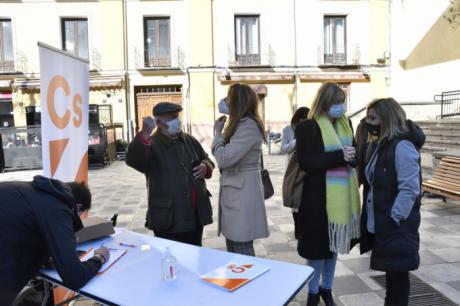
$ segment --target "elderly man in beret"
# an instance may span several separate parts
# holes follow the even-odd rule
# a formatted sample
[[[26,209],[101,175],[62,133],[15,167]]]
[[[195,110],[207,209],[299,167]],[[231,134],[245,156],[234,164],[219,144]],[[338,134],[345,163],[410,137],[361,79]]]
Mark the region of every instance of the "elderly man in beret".
[[[146,227],[154,232],[155,236],[180,242],[201,246],[203,229],[205,225],[212,223],[212,211],[209,198],[210,194],[207,190],[205,180],[211,177],[214,166],[199,142],[192,136],[183,132],[179,112],[183,110],[180,105],[167,102],[162,102],[153,107],[153,117],[144,117],[141,131],[129,145],[126,160],[127,165],[145,174],[147,180],[148,194],[148,207],[146,219]]]

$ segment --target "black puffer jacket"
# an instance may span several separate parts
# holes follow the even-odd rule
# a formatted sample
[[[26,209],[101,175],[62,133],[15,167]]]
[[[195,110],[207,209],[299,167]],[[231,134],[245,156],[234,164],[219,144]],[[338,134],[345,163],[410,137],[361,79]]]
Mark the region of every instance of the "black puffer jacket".
[[[92,260],[82,263],[76,255],[76,244],[74,232],[82,227],[81,221],[77,214],[75,201],[69,187],[62,182],[40,176],[35,176],[33,182],[0,182],[0,301],[0,305],[9,305],[20,291],[26,284],[48,260],[51,256],[64,285],[72,289],[77,289],[81,287],[96,274],[100,267],[100,261]]]
[[[375,234],[369,233],[367,229],[367,205],[363,205],[361,220],[361,235],[360,248],[362,254],[372,249],[371,262],[371,268],[375,270],[394,272],[408,271],[417,269],[419,265],[420,261],[418,252],[419,248],[419,235],[418,231],[421,219],[420,214],[420,195],[416,198],[409,216],[398,225],[391,217],[391,211],[399,192],[398,185],[398,179],[395,167],[396,147],[401,140],[410,140],[418,150],[424,145],[425,137],[421,129],[412,124],[409,124],[410,132],[402,136],[383,143],[377,148],[378,152],[378,156],[374,170],[373,193],[374,220]],[[368,182],[365,178],[363,181],[364,187],[363,200],[368,198],[369,187]],[[421,172],[418,183],[421,184]],[[365,165],[361,167],[364,169]]]

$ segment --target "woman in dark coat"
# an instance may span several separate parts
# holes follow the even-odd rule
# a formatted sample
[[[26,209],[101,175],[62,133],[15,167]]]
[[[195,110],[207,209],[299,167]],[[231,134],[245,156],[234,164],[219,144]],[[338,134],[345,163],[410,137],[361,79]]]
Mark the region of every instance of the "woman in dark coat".
[[[300,168],[307,173],[304,180],[302,200],[299,208],[297,224],[298,228],[298,254],[307,259],[307,264],[315,269],[314,276],[309,285],[308,306],[318,306],[320,295],[327,306],[334,305],[331,293],[337,257],[337,253],[348,253],[351,246],[351,240],[359,237],[359,227],[360,201],[356,175],[351,165],[354,161],[356,152],[353,146],[353,132],[349,121],[344,114],[345,110],[344,102],[345,94],[336,83],[326,83],[320,88],[309,113],[309,119],[299,124],[295,132],[297,154]],[[319,285],[320,277],[322,278],[321,289]]]
[[[424,134],[418,129],[410,128],[407,123],[405,112],[397,102],[391,98],[374,100],[367,108],[366,127],[369,132],[377,137],[376,146],[368,146],[374,152],[368,152],[369,159],[361,165],[364,188],[363,198],[364,202],[361,223],[361,254],[371,250],[371,264],[372,269],[386,272],[386,291],[385,306],[404,306],[409,304],[409,272],[418,268],[420,260],[418,252],[419,248],[419,235],[418,230],[420,223],[421,174],[419,150],[424,142]]]

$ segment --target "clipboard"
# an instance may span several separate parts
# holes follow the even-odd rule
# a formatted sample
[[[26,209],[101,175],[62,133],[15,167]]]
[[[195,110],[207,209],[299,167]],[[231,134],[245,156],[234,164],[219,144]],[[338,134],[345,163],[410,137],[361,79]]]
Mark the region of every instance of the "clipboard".
[[[118,260],[126,254],[128,250],[124,249],[109,249],[110,253],[110,257],[108,261],[102,265],[98,272],[97,273],[98,275],[102,274],[112,267]],[[81,257],[80,260],[82,261],[86,261],[93,257],[94,255],[94,251],[93,249],[89,249],[86,254]]]

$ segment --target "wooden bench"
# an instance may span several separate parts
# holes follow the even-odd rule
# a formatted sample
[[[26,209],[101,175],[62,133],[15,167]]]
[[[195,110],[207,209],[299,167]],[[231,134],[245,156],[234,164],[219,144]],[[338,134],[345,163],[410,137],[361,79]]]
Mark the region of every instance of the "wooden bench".
[[[423,192],[430,192],[430,193],[442,196],[445,202],[445,198],[450,198],[456,200],[460,200],[460,158],[447,156],[442,158],[433,176],[430,180],[423,181],[422,186]]]

